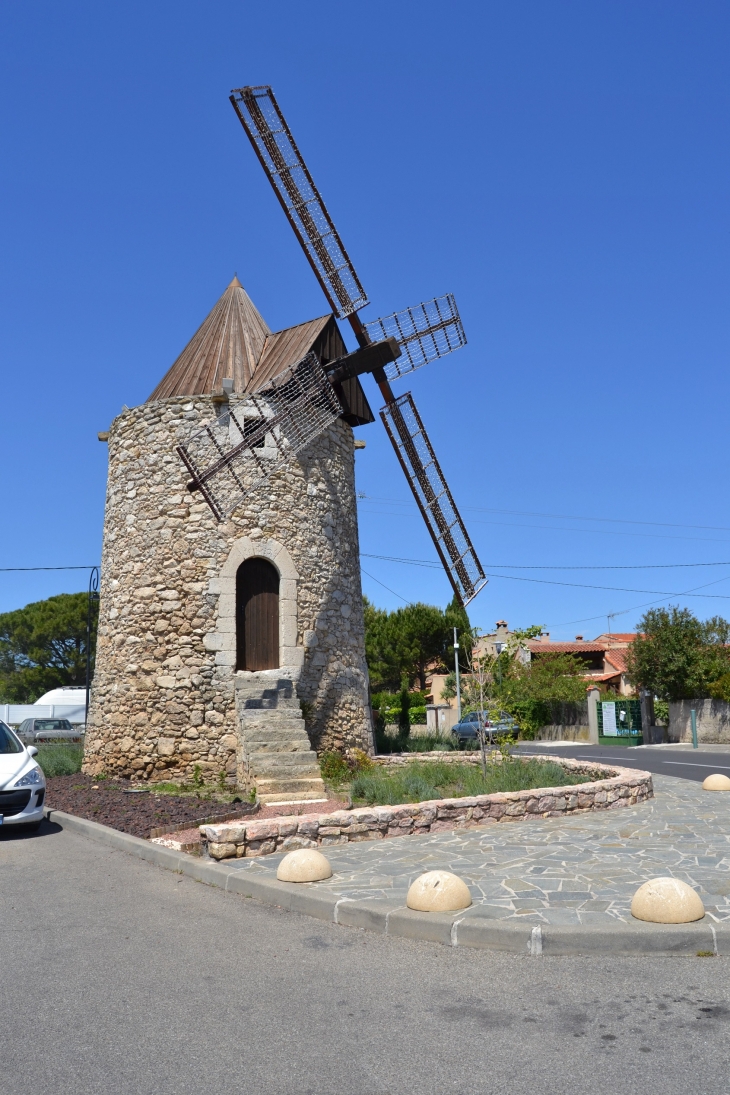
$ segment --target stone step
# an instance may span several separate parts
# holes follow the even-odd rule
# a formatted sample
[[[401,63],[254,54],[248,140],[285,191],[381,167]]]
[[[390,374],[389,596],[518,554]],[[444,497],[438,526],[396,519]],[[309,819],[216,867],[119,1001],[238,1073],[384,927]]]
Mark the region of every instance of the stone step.
[[[243,719],[239,720],[244,738],[249,740],[255,737],[265,740],[274,740],[278,737],[283,738],[292,738],[307,737],[305,725],[303,720],[274,718],[268,719]]]
[[[301,765],[307,763],[318,766],[318,760],[316,752],[311,750],[311,745],[308,750],[303,750],[280,752],[274,752],[268,751],[262,752],[248,751],[248,758],[250,763],[255,763],[259,760],[268,763],[277,763],[283,766]]]
[[[249,755],[268,753],[274,754],[283,753],[309,753],[311,749],[311,743],[305,734],[302,738],[290,739],[261,740],[257,738],[245,738]]]
[[[294,792],[283,792],[259,795],[257,799],[262,805],[293,804],[301,802],[326,802],[328,797],[323,784],[321,790]]]
[[[267,724],[262,720],[249,726],[245,720],[241,720],[241,728],[244,740],[249,741],[269,741],[286,740],[309,741],[304,724],[292,722],[289,727],[272,726]]]
[[[263,761],[258,757],[254,763],[249,758],[249,770],[258,784],[259,779],[276,778],[320,778],[320,770],[318,765],[312,763],[296,764],[282,764],[272,758],[271,754],[266,754],[267,760]],[[277,758],[288,754],[277,754]]]
[[[293,779],[262,779],[256,781],[257,798],[261,803],[271,802],[278,798],[308,800],[315,798],[327,798],[324,784],[321,779],[291,778]]]
[[[237,693],[236,698],[236,706],[240,712],[272,711],[301,712],[301,705],[297,697],[288,698],[244,697]]]

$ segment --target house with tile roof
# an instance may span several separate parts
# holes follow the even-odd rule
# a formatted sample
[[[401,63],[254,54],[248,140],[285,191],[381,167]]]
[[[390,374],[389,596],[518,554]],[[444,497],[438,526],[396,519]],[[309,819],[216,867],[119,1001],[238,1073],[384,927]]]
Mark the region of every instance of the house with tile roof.
[[[629,647],[636,637],[636,633],[603,634],[591,641],[585,641],[582,635],[577,635],[574,642],[552,642],[549,633],[545,633],[537,639],[528,642],[527,646],[532,660],[551,654],[571,654],[583,663],[586,680],[596,684],[603,690],[611,691],[621,696],[634,696],[635,691],[629,680],[627,672],[627,655]]]

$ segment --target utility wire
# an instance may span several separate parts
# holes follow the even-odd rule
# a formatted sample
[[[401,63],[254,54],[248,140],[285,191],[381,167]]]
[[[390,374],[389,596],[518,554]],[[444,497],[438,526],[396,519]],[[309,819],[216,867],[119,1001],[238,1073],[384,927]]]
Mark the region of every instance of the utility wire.
[[[0,572],[18,572],[41,571],[83,570],[91,570],[95,568],[96,564],[92,566],[71,566],[49,567],[18,567],[0,568]]]
[[[691,595],[698,589],[706,588],[711,585],[718,584],[726,579],[720,579],[691,589],[687,591],[644,603],[639,605],[631,606],[629,608],[608,614],[604,612],[598,615],[592,617],[558,623],[553,623],[544,625],[554,627],[567,626],[578,623],[590,622],[594,620],[607,618],[607,616],[613,617],[662,603],[675,597],[679,597]]]
[[[362,573],[366,574],[370,578],[406,604],[410,605],[413,603],[402,597],[402,596],[391,589],[379,580],[370,574],[362,568],[361,569]]]
[[[730,531],[730,526],[708,526],[679,523],[644,521],[633,519],[622,519],[548,513],[537,511],[517,511],[469,506],[461,507],[466,511],[511,515],[590,521],[605,523],[630,524],[654,527],[663,527],[717,531]],[[358,499],[362,500],[382,502],[409,507],[414,504],[408,500],[398,500],[366,495],[364,492],[358,492]]]
[[[639,532],[611,529],[562,527],[472,519],[473,524],[499,528],[506,527],[563,532],[569,531],[577,533],[680,540],[711,543],[730,543],[727,538],[716,538],[668,535],[659,533]],[[660,527],[696,529],[718,531],[730,531],[730,529],[722,526],[699,526],[652,522],[644,522],[605,518],[571,517],[567,515],[545,514],[534,514],[528,511],[512,511],[494,510],[465,506],[461,508],[466,512],[473,512],[528,516],[540,516],[552,519],[574,519],[607,523],[645,525],[649,527]],[[400,516],[414,518],[418,515],[411,503],[396,500],[378,499],[361,493],[357,497],[363,501],[377,501],[408,508],[411,512],[397,513],[368,510],[371,515]]]
[[[545,584],[617,592],[627,592],[651,594],[657,594],[669,598],[676,596],[694,596],[712,599],[717,598],[730,599],[730,595],[723,595],[717,594],[711,595],[686,592],[671,592],[630,588],[626,587],[611,587],[592,584],[554,581],[546,579],[537,579],[519,576],[498,574],[486,571],[487,577],[540,584]],[[729,576],[718,580],[718,582],[728,580]]]
[[[730,566],[730,560],[720,562],[669,564],[608,565],[527,565],[495,564],[499,569],[540,570],[617,570],[660,569],[726,566]],[[441,565],[439,562],[361,553],[361,557],[374,558],[388,561],[422,566],[440,569]]]

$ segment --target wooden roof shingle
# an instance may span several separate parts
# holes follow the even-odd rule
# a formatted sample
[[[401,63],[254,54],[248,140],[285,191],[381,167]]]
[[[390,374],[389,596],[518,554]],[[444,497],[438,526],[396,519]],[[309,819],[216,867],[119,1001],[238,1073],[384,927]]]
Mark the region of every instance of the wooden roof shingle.
[[[232,378],[234,394],[255,394],[288,367],[296,364],[312,349],[322,363],[326,364],[346,354],[346,347],[333,316],[328,314],[273,334],[235,276],[223,295],[149,397],[147,402],[167,398],[209,394],[221,390],[223,378]],[[359,381],[356,377],[335,386],[343,408],[343,416],[350,425],[361,425],[375,420]]]
[[[272,333],[238,280],[235,276],[223,295],[149,397],[148,401],[177,396],[208,394],[221,389],[223,378],[233,378],[233,391],[243,393],[250,383],[266,339]]]

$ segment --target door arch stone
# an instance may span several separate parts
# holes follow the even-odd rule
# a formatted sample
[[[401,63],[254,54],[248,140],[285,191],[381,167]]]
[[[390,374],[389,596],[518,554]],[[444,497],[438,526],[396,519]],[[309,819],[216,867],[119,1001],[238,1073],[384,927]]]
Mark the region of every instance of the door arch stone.
[[[218,577],[210,580],[208,590],[210,594],[219,594],[215,626],[204,638],[205,649],[216,650],[216,664],[230,667],[230,672],[235,672],[237,659],[236,640],[236,578],[239,566],[248,559],[256,557],[268,560],[279,574],[279,667],[299,672],[304,660],[304,648],[297,643],[298,632],[297,613],[297,587],[299,575],[288,550],[278,541],[264,537],[256,538],[244,536],[234,542]]]

